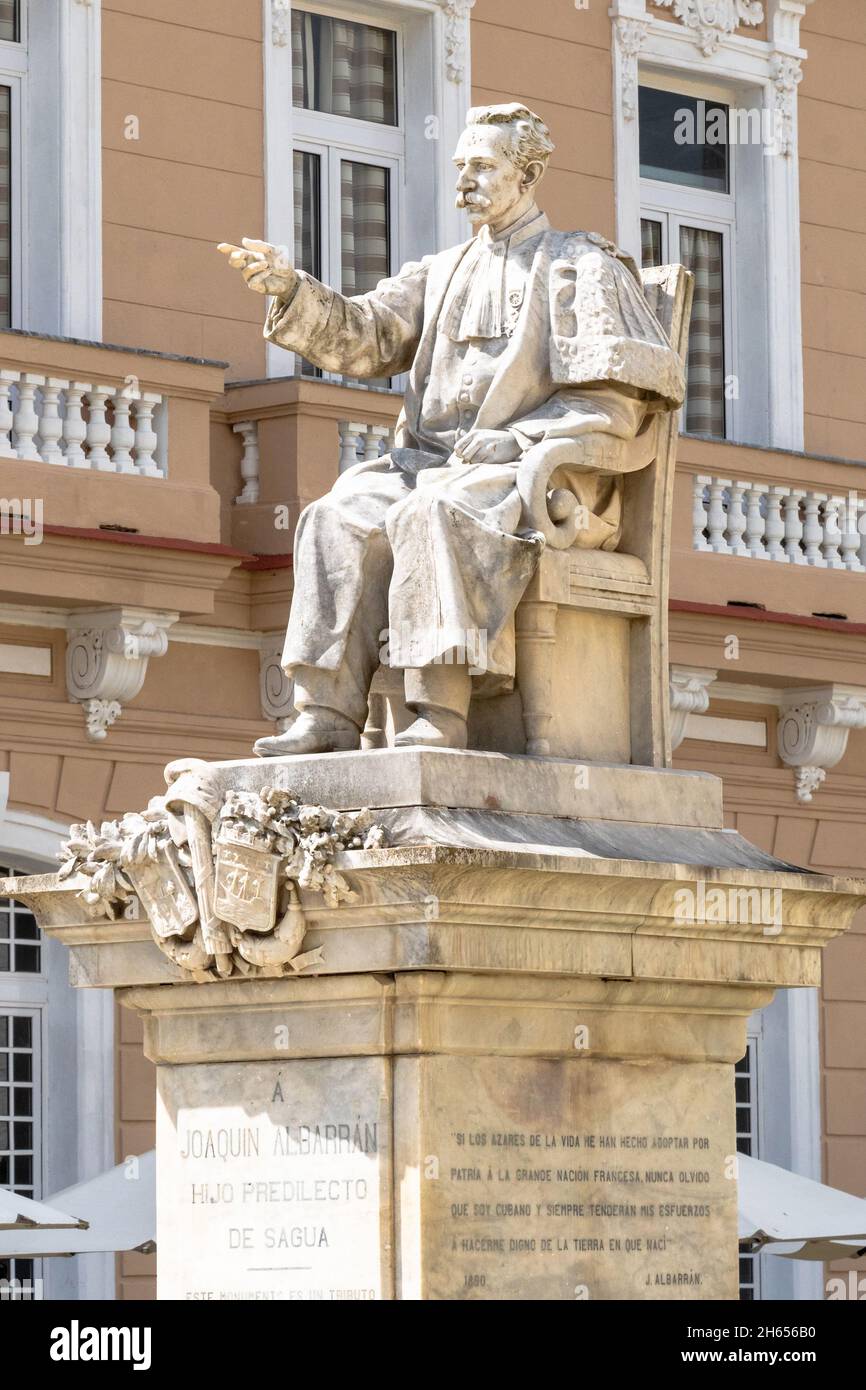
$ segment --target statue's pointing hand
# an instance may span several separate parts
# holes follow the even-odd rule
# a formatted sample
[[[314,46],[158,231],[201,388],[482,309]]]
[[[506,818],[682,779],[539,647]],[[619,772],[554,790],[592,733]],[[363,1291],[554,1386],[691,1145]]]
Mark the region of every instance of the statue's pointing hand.
[[[248,286],[257,293],[287,298],[291,296],[297,284],[297,274],[290,262],[287,248],[244,237],[240,247],[227,243],[220,243],[217,249],[227,257],[232,268],[240,270]]]

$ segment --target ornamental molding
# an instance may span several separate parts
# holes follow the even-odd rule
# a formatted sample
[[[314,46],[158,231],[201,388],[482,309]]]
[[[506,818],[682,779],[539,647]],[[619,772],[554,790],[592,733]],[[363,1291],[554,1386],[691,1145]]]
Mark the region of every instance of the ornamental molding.
[[[620,98],[623,115],[626,121],[634,121],[638,110],[638,61],[640,52],[649,30],[649,21],[621,16],[614,19],[614,30],[616,42],[620,55]]]
[[[77,897],[95,920],[115,921],[138,916],[139,905],[146,915],[155,945],[189,978],[198,982],[231,977],[279,977],[289,972],[296,974],[323,963],[323,947],[302,951],[308,926],[300,895],[319,895],[331,909],[357,896],[332,862],[338,853],[382,846],[385,832],[372,822],[370,811],[341,812],[297,802],[289,791],[266,786],[259,792],[224,789],[210,764],[187,758],[166,767],[167,790],[140,813],[131,812],[114,822],[75,824],[60,854],[59,878]]]
[[[278,47],[285,47],[290,44],[291,36],[291,0],[271,0],[271,35],[272,43]]]
[[[774,53],[771,59],[771,76],[776,123],[774,133],[774,147],[777,153],[789,157],[793,152],[797,98],[797,88],[803,78],[801,59],[784,54]]]
[[[260,651],[260,697],[263,717],[276,723],[279,732],[285,731],[294,718],[296,713],[293,702],[294,684],[282,668],[281,661],[285,638],[284,632],[265,635],[261,640]]]
[[[467,60],[469,16],[476,0],[436,0],[445,18],[445,49],[446,71],[449,80],[455,83],[461,83],[465,80]]]
[[[129,608],[100,609],[75,611],[67,621],[66,683],[69,700],[83,706],[87,738],[101,743],[122,711],[123,705],[136,696],[142,688],[150,658],[165,655],[168,647],[168,630],[178,619],[179,614]]]
[[[659,7],[672,9],[673,15],[687,28],[705,56],[710,57],[715,53],[722,39],[733,34],[739,25],[757,26],[763,23],[765,17],[762,0],[654,0]]]
[[[710,702],[710,687],[716,679],[718,672],[707,668],[699,668],[671,666],[669,678],[669,688],[671,739],[672,751],[679,747],[686,735],[686,727],[689,715],[706,713]]]
[[[866,689],[828,684],[820,687],[790,689],[783,693],[777,728],[777,746],[780,760],[795,771],[795,788],[799,802],[808,803],[826,778],[827,770],[837,765],[846,752],[850,729],[866,729]]]

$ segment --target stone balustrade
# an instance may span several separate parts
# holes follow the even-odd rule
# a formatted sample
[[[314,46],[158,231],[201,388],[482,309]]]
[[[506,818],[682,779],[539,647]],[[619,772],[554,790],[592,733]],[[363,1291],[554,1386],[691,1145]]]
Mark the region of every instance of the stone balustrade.
[[[128,380],[121,385],[95,381],[82,381],[6,368],[0,370],[0,457],[94,471],[164,478],[167,472],[167,399],[163,394],[140,389]]]
[[[822,568],[866,572],[866,499],[851,491],[844,495],[758,481],[738,480],[700,474],[693,479],[693,548],[698,551]]]
[[[393,426],[360,422],[339,421],[339,472],[342,473],[358,462],[375,460],[395,446],[395,432]]]

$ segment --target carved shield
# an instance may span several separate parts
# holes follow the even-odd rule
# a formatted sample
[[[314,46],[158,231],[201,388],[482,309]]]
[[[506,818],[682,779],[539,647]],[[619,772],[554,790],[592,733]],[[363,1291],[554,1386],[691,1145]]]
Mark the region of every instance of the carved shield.
[[[179,864],[174,845],[167,845],[157,863],[149,862],[127,866],[125,870],[157,935],[162,938],[173,936],[188,937],[198,918],[198,905]]]
[[[275,924],[279,889],[278,877],[280,864],[279,857],[260,850],[232,843],[219,843],[217,849],[214,910],[217,917],[242,929],[260,932],[270,931]]]

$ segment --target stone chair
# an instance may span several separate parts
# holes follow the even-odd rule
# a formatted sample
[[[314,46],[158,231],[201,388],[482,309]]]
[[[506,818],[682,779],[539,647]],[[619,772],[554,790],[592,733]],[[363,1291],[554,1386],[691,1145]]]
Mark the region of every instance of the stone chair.
[[[542,533],[547,541],[538,568],[517,609],[515,620],[517,659],[515,690],[509,695],[473,699],[469,725],[469,748],[656,767],[669,765],[667,626],[669,555],[678,412],[650,414],[635,439],[627,442],[591,433],[578,442],[554,441],[531,448],[519,465],[517,483],[524,505],[522,525]],[[580,508],[574,492],[556,486],[558,469],[621,477],[623,525],[618,550],[581,549]],[[694,278],[680,264],[644,270],[641,277],[649,303],[685,363]],[[384,747],[412,719],[402,702],[402,672],[381,670],[374,681],[364,747]]]

